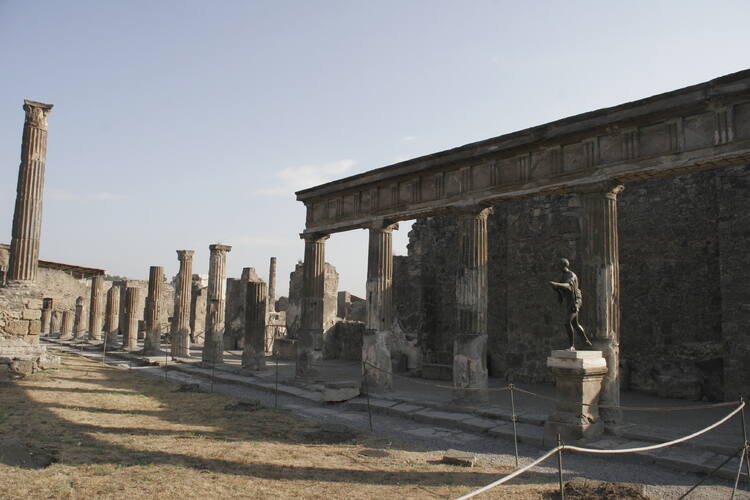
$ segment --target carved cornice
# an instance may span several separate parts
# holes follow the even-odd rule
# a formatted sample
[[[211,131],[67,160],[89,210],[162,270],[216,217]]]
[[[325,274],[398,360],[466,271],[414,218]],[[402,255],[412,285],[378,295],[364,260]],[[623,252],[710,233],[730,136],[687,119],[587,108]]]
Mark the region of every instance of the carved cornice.
[[[23,110],[26,112],[25,122],[31,126],[42,129],[47,130],[48,126],[47,118],[53,106],[52,104],[47,104],[28,100],[24,100]]]

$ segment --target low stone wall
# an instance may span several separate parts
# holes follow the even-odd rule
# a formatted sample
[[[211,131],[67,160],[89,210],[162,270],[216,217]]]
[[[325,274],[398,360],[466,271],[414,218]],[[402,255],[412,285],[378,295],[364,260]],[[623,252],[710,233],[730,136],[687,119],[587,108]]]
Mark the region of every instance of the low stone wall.
[[[17,378],[22,378],[42,370],[55,368],[59,368],[61,361],[59,357],[48,353],[45,346],[35,345],[31,345],[25,342],[19,337],[0,337],[0,380],[7,380]]]

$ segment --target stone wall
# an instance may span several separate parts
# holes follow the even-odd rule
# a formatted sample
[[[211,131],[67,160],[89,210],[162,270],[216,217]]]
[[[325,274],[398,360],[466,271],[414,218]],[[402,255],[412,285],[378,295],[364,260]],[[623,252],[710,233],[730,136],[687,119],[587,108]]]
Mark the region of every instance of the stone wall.
[[[621,351],[624,387],[674,397],[715,399],[736,397],[738,391],[750,392],[750,370],[747,362],[750,344],[750,259],[747,249],[750,242],[750,167],[738,167],[673,178],[628,183],[619,201],[621,268]],[[575,193],[508,202],[496,206],[488,221],[489,243],[489,367],[491,375],[519,381],[536,382],[551,380],[544,362],[550,350],[565,346],[562,314],[546,281],[557,278],[559,257],[569,257],[574,270],[581,270],[581,202]],[[417,221],[410,233],[409,257],[394,259],[394,298],[396,321],[404,330],[416,333],[425,361],[431,362],[451,352],[455,325],[455,266],[457,249],[454,217],[440,216]],[[587,284],[582,282],[584,309],[587,305]]]
[[[290,273],[289,290],[289,298],[286,307],[286,313],[287,335],[290,338],[297,338],[297,332],[300,328],[302,307],[302,297],[303,263],[298,261],[294,271]],[[323,325],[324,335],[337,322],[338,294],[338,285],[339,277],[335,267],[329,263],[325,263],[325,282],[323,312]]]
[[[244,344],[247,285],[248,282],[261,282],[254,268],[244,268],[240,278],[226,278],[225,320],[224,349],[242,349]]]

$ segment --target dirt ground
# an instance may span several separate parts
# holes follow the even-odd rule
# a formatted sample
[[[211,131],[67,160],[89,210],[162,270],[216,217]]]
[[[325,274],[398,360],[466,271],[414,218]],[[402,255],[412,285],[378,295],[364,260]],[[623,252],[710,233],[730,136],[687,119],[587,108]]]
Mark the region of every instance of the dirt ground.
[[[338,498],[361,499],[456,498],[513,471],[509,468],[480,463],[471,469],[439,463],[443,455],[352,431],[344,427],[318,424],[287,413],[219,395],[199,392],[165,381],[149,378],[66,354],[63,368],[0,386],[0,498],[238,498]],[[559,497],[555,475],[532,472],[476,498],[526,499]],[[602,498],[592,490],[584,498]]]

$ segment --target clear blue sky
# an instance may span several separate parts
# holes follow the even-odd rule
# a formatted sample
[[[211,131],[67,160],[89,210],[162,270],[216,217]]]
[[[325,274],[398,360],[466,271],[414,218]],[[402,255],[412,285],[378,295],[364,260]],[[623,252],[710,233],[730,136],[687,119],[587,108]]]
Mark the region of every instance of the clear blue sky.
[[[303,206],[293,198],[295,190],[413,157],[696,83],[750,67],[750,2],[632,1],[321,1],[46,1],[0,0],[0,214],[0,242],[10,242],[25,97],[56,105],[50,117],[41,253],[43,259],[104,268],[110,273],[145,279],[150,265],[163,265],[170,277],[178,268],[175,249],[196,249],[195,272],[207,272],[209,243],[220,242],[234,246],[228,260],[228,275],[238,277],[242,267],[253,266],[266,278],[269,256],[279,257],[279,291],[286,293],[288,272],[302,255]],[[366,272],[367,234],[362,230],[331,237],[326,256],[340,271],[342,288],[362,295]],[[404,253],[409,224],[403,224],[393,244],[397,253]]]

